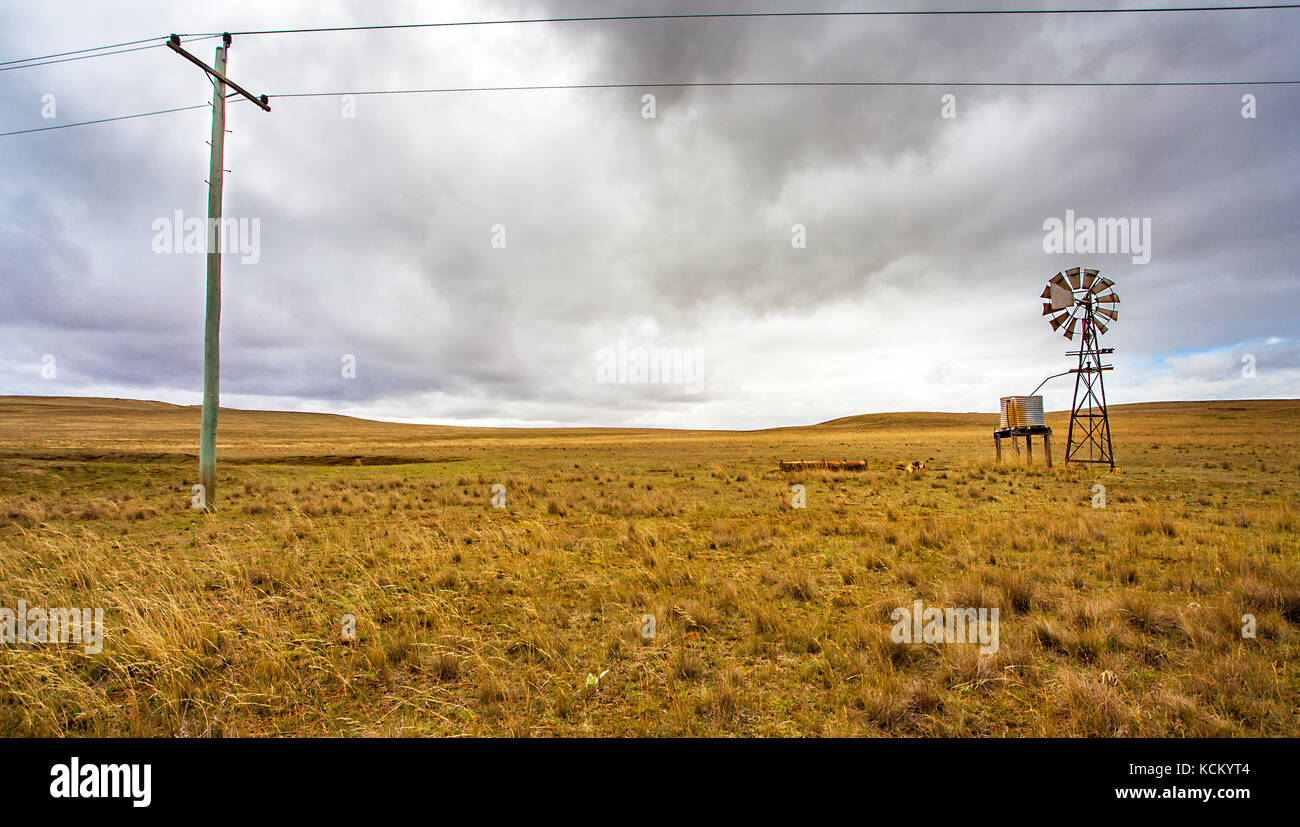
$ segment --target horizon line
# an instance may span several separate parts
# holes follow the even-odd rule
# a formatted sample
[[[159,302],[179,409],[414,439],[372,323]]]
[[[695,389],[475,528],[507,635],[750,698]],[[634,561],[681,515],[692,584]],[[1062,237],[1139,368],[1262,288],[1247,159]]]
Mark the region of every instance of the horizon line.
[[[912,415],[979,416],[998,416],[999,411],[888,410],[842,415],[811,423],[775,425],[757,428],[707,428],[623,425],[469,425],[414,421],[407,419],[390,419],[372,418],[329,411],[253,408],[247,408],[219,405],[219,410],[259,413],[340,417],[365,422],[425,427],[496,430],[611,430],[634,431],[676,431],[750,433],[785,429],[817,427],[860,417]],[[110,402],[132,402],[159,405],[185,409],[201,409],[201,403],[181,404],[145,398],[65,395],[0,394],[0,402],[11,400],[96,400]],[[1109,404],[1110,409],[1168,404],[1256,403],[1261,402],[1300,402],[1300,397],[1253,397],[1222,399],[1167,399]],[[1069,415],[1069,409],[1045,411],[1045,415]]]

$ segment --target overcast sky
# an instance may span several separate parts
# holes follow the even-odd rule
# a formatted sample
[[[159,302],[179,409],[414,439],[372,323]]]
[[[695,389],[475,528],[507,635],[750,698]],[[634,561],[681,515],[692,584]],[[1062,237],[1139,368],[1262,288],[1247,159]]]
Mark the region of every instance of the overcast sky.
[[[1070,368],[1069,344],[1041,318],[1039,292],[1054,272],[1082,264],[1113,278],[1124,301],[1104,344],[1116,348],[1106,386],[1111,402],[1300,396],[1300,86],[1153,88],[652,88],[276,98],[285,93],[538,84],[715,81],[1300,81],[1300,10],[1202,14],[998,17],[901,17],[589,22],[234,37],[229,76],[255,93],[272,95],[270,114],[244,102],[229,105],[225,215],[245,219],[251,256],[224,256],[221,403],[234,407],[309,410],[452,424],[577,424],[744,428],[812,422],[880,410],[996,411],[1000,396],[1029,393],[1044,377]],[[160,221],[206,216],[209,108],[0,139],[0,394],[121,396],[193,404],[201,400],[204,256],[157,251]],[[167,33],[645,12],[636,3],[67,3],[0,6],[0,61],[163,35]],[[0,132],[209,102],[212,88],[201,71],[164,47],[0,73]],[[1146,253],[1046,253],[1045,220],[1076,217],[1149,220]],[[676,357],[680,370],[640,381],[634,362],[651,348]],[[674,11],[779,10],[790,6],[699,1]],[[1072,385],[1060,378],[1044,388],[1048,408],[1068,408]],[[207,62],[218,39],[191,46]],[[924,8],[973,6],[932,0]]]

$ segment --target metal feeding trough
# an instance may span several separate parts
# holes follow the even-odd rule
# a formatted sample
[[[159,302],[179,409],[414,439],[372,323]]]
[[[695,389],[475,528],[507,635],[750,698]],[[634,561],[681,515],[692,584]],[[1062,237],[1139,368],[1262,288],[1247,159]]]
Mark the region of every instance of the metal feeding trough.
[[[1051,429],[1046,426],[1042,395],[1002,397],[1000,401],[1000,420],[998,428],[993,433],[997,458],[1001,460],[1001,439],[1010,436],[1016,455],[1020,453],[1019,437],[1024,437],[1028,458],[1032,461],[1032,436],[1042,436],[1047,467],[1052,466],[1051,447]]]

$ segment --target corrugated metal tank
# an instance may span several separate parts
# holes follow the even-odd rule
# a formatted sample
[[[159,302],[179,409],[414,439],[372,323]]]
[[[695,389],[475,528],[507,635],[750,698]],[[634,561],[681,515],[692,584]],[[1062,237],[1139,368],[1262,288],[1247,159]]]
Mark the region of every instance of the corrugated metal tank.
[[[1045,420],[1042,396],[1011,396],[1001,398],[1000,428],[1045,427]]]

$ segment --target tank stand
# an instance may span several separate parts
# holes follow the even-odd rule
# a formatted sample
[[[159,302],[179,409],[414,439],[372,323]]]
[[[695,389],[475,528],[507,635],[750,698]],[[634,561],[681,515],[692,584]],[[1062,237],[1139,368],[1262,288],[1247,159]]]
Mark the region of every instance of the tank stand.
[[[1002,460],[1002,449],[1001,442],[1003,438],[1010,437],[1016,456],[1020,455],[1020,449],[1019,438],[1023,436],[1028,459],[1032,463],[1033,458],[1032,441],[1034,436],[1042,436],[1045,458],[1047,467],[1052,467],[1051,438],[1051,428],[1042,426],[995,429],[993,433],[997,462]]]

